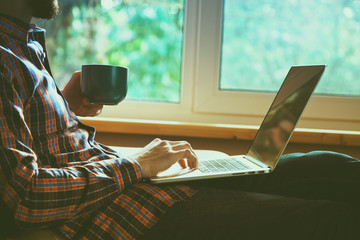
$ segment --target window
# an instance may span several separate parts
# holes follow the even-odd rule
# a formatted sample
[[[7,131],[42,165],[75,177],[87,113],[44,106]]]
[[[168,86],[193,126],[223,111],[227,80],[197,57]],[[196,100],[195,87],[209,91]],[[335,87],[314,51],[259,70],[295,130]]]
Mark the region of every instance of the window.
[[[48,48],[52,63],[52,67],[59,84],[65,84],[58,80],[69,79],[71,73],[80,68],[81,64],[93,62],[126,66],[130,68],[128,99],[117,106],[106,106],[101,116],[115,118],[129,118],[229,124],[259,125],[274,96],[291,65],[314,64],[327,64],[328,66],[317,90],[318,95],[313,97],[300,122],[299,127],[356,130],[360,130],[360,81],[356,81],[359,74],[360,49],[357,45],[360,39],[360,0],[329,1],[292,0],[283,2],[274,0],[256,0],[252,1],[238,0],[161,0],[125,0],[121,1],[109,0],[80,1],[63,1],[62,11],[59,17],[48,23]]]
[[[288,70],[292,65],[321,64],[327,64],[328,66],[317,90],[318,95],[313,96],[300,121],[299,127],[314,128],[360,130],[360,97],[359,81],[357,81],[360,52],[357,43],[360,37],[360,1],[337,1],[331,4],[327,1],[316,1],[307,5],[307,1],[294,0],[284,2],[264,0],[251,1],[217,0],[210,0],[199,4],[199,15],[197,55],[197,69],[194,110],[200,114],[213,114],[231,119],[231,123],[239,123],[257,125],[261,122],[274,96],[274,92],[279,88]],[[330,13],[337,10],[337,14]]]
[[[184,4],[182,0],[171,0],[160,2],[152,0],[142,1],[129,0],[125,1],[107,0],[95,0],[91,1],[59,1],[60,13],[53,21],[39,23],[47,29],[48,49],[55,79],[61,88],[68,80],[70,74],[76,70],[80,69],[82,64],[106,64],[123,66],[129,68],[129,89],[127,98],[132,100],[151,101],[180,102],[181,66]]]
[[[287,72],[290,65],[313,64],[327,64],[328,66],[322,80],[317,88],[316,93],[325,95],[360,96],[360,81],[354,81],[360,74],[359,62],[360,56],[360,49],[358,45],[360,41],[360,14],[359,5],[355,1],[301,0],[281,1],[257,0],[249,1],[225,0],[223,11],[223,34],[221,62],[221,73],[220,90],[230,90],[275,92],[281,84],[282,78]]]

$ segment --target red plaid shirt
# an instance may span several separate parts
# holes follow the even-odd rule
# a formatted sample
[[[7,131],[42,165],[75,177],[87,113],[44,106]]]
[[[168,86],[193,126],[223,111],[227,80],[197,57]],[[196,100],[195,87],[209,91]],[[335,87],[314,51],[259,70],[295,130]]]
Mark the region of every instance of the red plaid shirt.
[[[182,201],[195,194],[194,190],[185,186],[157,186],[141,183],[141,170],[138,163],[94,141],[95,130],[91,127],[82,124],[71,110],[58,89],[52,77],[46,56],[44,30],[9,17],[0,16],[0,135],[0,190],[1,198],[12,212],[17,226],[21,228],[39,226],[48,226],[66,238],[87,239],[134,239],[140,237],[150,229],[167,209],[177,202]]]

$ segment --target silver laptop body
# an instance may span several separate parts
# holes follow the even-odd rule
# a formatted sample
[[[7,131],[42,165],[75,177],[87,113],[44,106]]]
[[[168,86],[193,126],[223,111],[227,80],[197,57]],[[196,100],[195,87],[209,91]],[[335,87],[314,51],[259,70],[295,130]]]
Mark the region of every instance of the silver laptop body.
[[[211,178],[227,177],[234,176],[254,174],[262,174],[271,172],[276,166],[280,157],[285,149],[297,124],[299,119],[305,108],[326,67],[325,65],[311,65],[309,66],[295,66],[291,67],[283,83],[267,113],[248,151],[245,155],[228,156],[220,159],[199,159],[199,168],[194,170],[188,169],[182,169],[179,164],[175,164],[167,170],[150,179],[154,183],[163,183],[178,182]]]

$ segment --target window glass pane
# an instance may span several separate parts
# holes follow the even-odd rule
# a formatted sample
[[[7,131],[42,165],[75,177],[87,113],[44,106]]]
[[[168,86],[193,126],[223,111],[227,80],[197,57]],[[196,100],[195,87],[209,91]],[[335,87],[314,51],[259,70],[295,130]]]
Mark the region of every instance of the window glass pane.
[[[353,95],[360,96],[360,83],[359,79],[360,73],[360,0],[339,0],[335,1],[325,0],[291,0],[287,1],[269,0],[255,0],[249,1],[225,0],[224,9],[222,55],[220,88],[230,90],[271,91],[277,91],[291,65],[322,64],[328,65],[324,75],[316,91],[318,94]]]
[[[63,0],[59,2],[61,11],[53,21],[43,21],[37,20],[37,24],[47,29],[47,47],[53,73],[57,83],[60,87],[64,86],[74,71],[80,69],[82,64],[107,64],[124,66],[129,68],[129,89],[127,99],[153,101],[180,102],[180,88],[184,5],[183,0],[164,0],[160,1],[154,0],[125,0],[121,1],[115,0]]]

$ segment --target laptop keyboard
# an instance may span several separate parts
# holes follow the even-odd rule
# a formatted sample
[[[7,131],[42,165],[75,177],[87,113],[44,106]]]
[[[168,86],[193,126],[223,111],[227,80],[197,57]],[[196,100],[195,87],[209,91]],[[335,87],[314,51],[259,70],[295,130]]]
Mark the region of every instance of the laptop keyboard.
[[[218,159],[214,160],[208,160],[199,162],[199,170],[204,173],[217,172],[228,172],[232,171],[245,170],[250,168],[250,167],[246,165],[246,164],[234,159]]]

